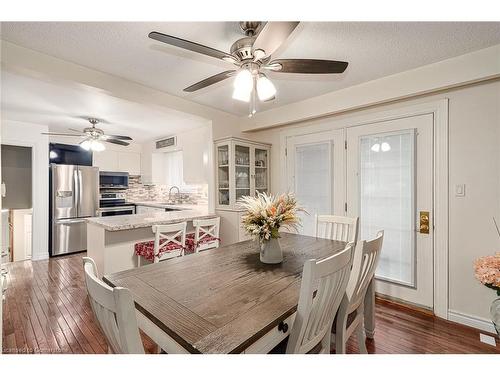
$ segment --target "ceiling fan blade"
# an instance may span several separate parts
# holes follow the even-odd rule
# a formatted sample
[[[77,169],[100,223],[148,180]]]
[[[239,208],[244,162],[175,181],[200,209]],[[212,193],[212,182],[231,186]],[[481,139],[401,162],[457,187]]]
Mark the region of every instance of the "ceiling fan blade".
[[[133,140],[132,138],[128,136],[118,135],[103,135],[102,138],[105,139],[110,139],[127,140]]]
[[[171,45],[188,50],[227,61],[231,62],[236,59],[229,54],[224,52],[201,44],[193,42],[169,35],[153,31],[154,32],[150,32],[148,36],[152,39]]]
[[[77,137],[81,137],[86,135],[82,134],[77,134],[63,133],[59,133],[48,132],[44,133],[40,133],[43,135],[56,136],[60,136]]]
[[[322,74],[326,74],[343,73],[349,64],[346,62],[329,60],[307,59],[278,59],[270,62],[266,68],[272,71],[286,73]]]
[[[193,92],[219,82],[223,80],[228,78],[234,74],[235,70],[228,70],[230,71],[225,71],[215,75],[207,78],[192,85],[184,89],[183,91],[188,92]]]
[[[129,144],[130,143],[121,140],[113,139],[101,139],[105,142],[111,143],[124,146],[128,146]]]
[[[264,52],[264,56],[270,56],[289,36],[294,30],[298,26],[299,22],[267,22],[258,35],[253,45],[253,50],[260,50]]]
[[[83,133],[82,130],[78,130],[70,128],[68,128],[68,130],[79,133]]]

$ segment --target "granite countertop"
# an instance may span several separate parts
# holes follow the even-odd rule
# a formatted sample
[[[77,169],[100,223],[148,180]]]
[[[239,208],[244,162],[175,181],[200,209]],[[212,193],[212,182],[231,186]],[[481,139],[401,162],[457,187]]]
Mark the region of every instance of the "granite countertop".
[[[217,216],[214,214],[209,214],[207,207],[199,207],[196,209],[183,209],[179,211],[157,212],[152,212],[141,214],[126,215],[88,218],[86,223],[103,227],[106,231],[117,231],[126,230],[149,227],[153,225],[170,224],[185,221],[192,221],[193,219],[212,218]]]

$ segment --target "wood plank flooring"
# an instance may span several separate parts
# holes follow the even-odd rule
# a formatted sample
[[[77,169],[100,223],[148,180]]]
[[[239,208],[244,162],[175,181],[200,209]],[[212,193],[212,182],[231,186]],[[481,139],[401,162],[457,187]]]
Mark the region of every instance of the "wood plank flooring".
[[[107,353],[107,344],[97,325],[88,301],[85,288],[82,265],[83,253],[41,261],[28,261],[12,263],[5,265],[9,272],[7,277],[8,287],[3,314],[3,353]],[[500,343],[497,339],[497,348],[478,341],[480,331],[440,319],[421,311],[387,301],[377,300],[376,313],[377,326],[374,340],[367,340],[368,353],[500,353]],[[147,336],[142,335],[146,353],[157,353],[157,347]],[[358,353],[357,341],[351,337],[347,347],[348,353]]]

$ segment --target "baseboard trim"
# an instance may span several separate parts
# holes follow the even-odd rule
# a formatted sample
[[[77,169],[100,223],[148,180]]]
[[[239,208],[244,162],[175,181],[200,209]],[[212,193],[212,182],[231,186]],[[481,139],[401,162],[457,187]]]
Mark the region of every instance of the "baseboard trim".
[[[483,331],[496,334],[496,331],[491,321],[478,317],[470,315],[465,314],[451,310],[448,310],[448,320],[461,324],[475,328]]]
[[[50,259],[49,258],[48,252],[47,254],[40,254],[32,255],[30,260],[35,261]]]

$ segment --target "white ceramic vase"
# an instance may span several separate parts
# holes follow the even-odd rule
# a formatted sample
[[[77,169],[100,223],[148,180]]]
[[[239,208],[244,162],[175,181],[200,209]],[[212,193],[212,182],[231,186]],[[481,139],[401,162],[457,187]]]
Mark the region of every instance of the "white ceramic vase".
[[[279,240],[280,239],[272,238],[269,240],[265,240],[260,243],[260,262],[267,264],[277,264],[283,262],[283,255]]]

